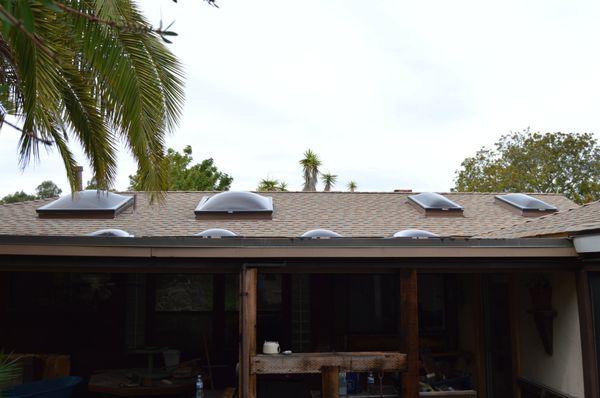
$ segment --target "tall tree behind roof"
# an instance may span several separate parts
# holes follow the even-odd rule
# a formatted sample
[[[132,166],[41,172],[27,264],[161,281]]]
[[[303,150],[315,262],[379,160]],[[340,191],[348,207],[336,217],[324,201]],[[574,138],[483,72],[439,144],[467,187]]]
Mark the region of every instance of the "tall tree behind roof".
[[[43,182],[36,187],[36,196],[41,199],[50,198],[60,196],[62,190],[52,181],[48,180]]]
[[[525,131],[502,136],[492,149],[483,147],[474,156],[464,159],[456,173],[454,191],[505,192],[523,192],[562,193],[579,204],[600,199],[600,146],[591,134],[542,133]]]
[[[277,192],[275,191],[283,192],[287,191],[287,183],[283,181],[278,180],[274,179],[266,178],[260,181],[256,191],[263,192]]]
[[[299,161],[300,164],[303,168],[303,172],[304,182],[303,191],[316,191],[316,186],[318,181],[319,169],[322,163],[316,154],[310,149],[307,149],[304,154],[304,158]]]
[[[72,190],[76,189],[75,161],[69,142],[79,142],[91,166],[94,180],[101,186],[111,186],[116,176],[116,146],[122,139],[136,160],[139,168],[138,185],[141,190],[159,192],[168,188],[167,171],[163,166],[165,134],[174,130],[180,117],[184,96],[182,67],[164,44],[174,32],[152,28],[141,14],[134,0],[45,1],[23,0],[0,1],[0,90],[0,126],[9,124],[20,133],[20,161],[24,168],[32,158],[37,159],[40,145],[57,149],[62,158]]]
[[[173,149],[169,148],[166,155],[162,161],[164,169],[168,171],[167,185],[167,189],[174,191],[194,191],[215,190],[220,191],[229,190],[234,178],[218,170],[212,158],[206,159],[199,163],[192,165],[192,147],[187,145],[181,154]],[[140,170],[136,174],[129,177],[131,190],[142,190],[143,186],[140,182]]]
[[[324,173],[322,174],[321,175],[321,181],[323,182],[324,186],[324,191],[328,192],[332,190],[331,189],[335,184],[337,182],[338,176],[330,173]]]

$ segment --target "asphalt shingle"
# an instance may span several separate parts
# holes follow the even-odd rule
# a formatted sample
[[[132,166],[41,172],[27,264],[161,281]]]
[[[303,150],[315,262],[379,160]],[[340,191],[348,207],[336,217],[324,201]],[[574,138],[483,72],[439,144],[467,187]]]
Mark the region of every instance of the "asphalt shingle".
[[[274,208],[273,218],[269,220],[196,220],[194,210],[200,200],[208,192],[168,192],[163,203],[151,205],[147,196],[142,193],[136,193],[136,205],[112,219],[47,219],[38,217],[35,210],[53,199],[32,201],[0,206],[0,235],[31,235],[76,236],[107,228],[119,228],[138,236],[189,236],[209,228],[225,228],[246,237],[296,237],[310,229],[321,228],[329,229],[348,237],[387,237],[400,230],[413,228],[428,230],[442,236],[475,236],[490,231],[531,221],[495,202],[494,193],[444,193],[448,198],[464,207],[464,217],[427,217],[406,200],[409,193],[291,192],[263,193],[273,198]],[[550,194],[532,194],[564,211],[577,208],[577,205],[562,195]]]

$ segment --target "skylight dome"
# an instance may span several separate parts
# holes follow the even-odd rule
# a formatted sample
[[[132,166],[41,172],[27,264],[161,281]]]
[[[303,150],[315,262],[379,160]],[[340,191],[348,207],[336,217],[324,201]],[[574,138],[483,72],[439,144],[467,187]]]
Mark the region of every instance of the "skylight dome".
[[[432,238],[439,237],[439,235],[438,235],[426,230],[414,229],[404,229],[406,230],[399,231],[393,234],[394,239],[395,238]]]
[[[119,229],[103,229],[87,234],[87,236],[96,237],[133,237],[135,236],[123,230]]]
[[[301,235],[302,238],[319,239],[339,238],[343,236],[333,231],[325,229],[313,229],[315,230],[310,230],[306,232]]]
[[[501,202],[507,204],[520,211],[521,211],[522,215],[533,215],[544,214],[558,211],[558,208],[539,199],[522,193],[508,193],[510,194],[496,195],[495,198]]]
[[[463,207],[452,201],[440,194],[432,192],[425,192],[408,196],[409,200],[418,206],[427,213],[433,212],[434,213],[447,213],[462,214],[463,210]]]
[[[134,196],[124,195],[106,191],[90,190],[85,190],[63,196],[56,200],[41,207],[36,210],[39,216],[43,218],[113,218],[126,209],[133,205],[134,201]]]
[[[196,216],[211,215],[230,215],[234,214],[257,215],[263,215],[270,216],[273,211],[273,207],[272,198],[250,192],[230,191],[226,191],[210,196],[204,196],[199,203],[195,210]]]
[[[229,230],[220,228],[212,228],[203,231],[194,235],[203,238],[215,238],[230,237],[234,237],[238,235]]]

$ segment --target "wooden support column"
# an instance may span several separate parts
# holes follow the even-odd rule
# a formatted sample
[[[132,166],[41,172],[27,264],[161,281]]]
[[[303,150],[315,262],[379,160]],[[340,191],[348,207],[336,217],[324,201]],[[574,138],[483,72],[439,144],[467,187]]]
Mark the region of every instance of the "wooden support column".
[[[519,325],[520,312],[522,308],[520,304],[519,289],[519,276],[514,273],[509,276],[509,297],[510,327],[511,335],[512,359],[513,381],[513,398],[521,398],[522,394],[518,383],[518,379],[521,374],[521,357]]]
[[[322,368],[321,372],[322,378],[322,398],[339,398],[339,374],[340,368],[336,366],[327,366]]]
[[[596,398],[600,397],[600,392],[597,369],[598,365],[596,351],[594,331],[593,308],[591,292],[589,283],[588,272],[584,270],[580,270],[576,272],[576,284],[578,299],[580,330],[582,349],[584,388],[585,397]]]
[[[400,276],[400,324],[401,348],[403,352],[407,354],[407,370],[402,375],[402,398],[418,398],[419,394],[419,336],[418,313],[418,298],[417,275],[416,270],[411,270],[407,272],[402,272]]]
[[[474,305],[474,325],[475,347],[475,383],[478,397],[486,397],[486,376],[485,353],[485,329],[484,320],[483,287],[483,278],[482,274],[475,274],[473,282],[473,294],[471,298]]]
[[[256,375],[251,372],[251,358],[256,355],[256,330],[257,308],[257,268],[244,268],[241,273],[240,282],[240,353],[239,386],[239,398],[256,398]]]

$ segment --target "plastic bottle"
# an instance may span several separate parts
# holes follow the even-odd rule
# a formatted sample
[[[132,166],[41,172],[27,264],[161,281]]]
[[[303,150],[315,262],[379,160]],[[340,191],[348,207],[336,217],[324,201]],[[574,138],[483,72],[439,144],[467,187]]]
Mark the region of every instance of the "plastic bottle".
[[[340,371],[339,374],[339,395],[342,396],[346,396],[347,394],[347,383],[346,372],[344,371]]]
[[[204,398],[204,392],[202,376],[200,375],[198,375],[196,383],[196,387],[195,398]]]
[[[368,373],[367,382],[367,390],[368,394],[372,394],[374,393],[374,389],[375,379],[372,371]]]

